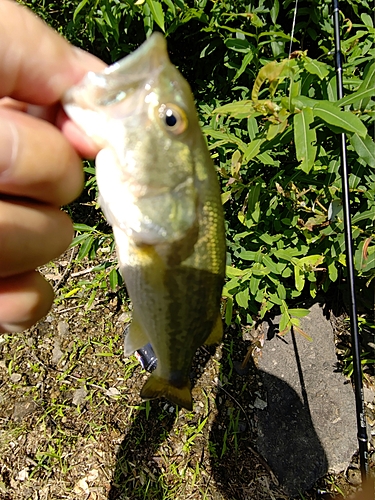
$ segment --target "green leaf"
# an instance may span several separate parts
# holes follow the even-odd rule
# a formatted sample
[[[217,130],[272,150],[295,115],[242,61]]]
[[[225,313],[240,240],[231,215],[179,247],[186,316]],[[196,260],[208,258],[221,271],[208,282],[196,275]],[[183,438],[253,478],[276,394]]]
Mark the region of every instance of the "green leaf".
[[[304,274],[301,269],[298,265],[295,265],[294,268],[295,285],[297,290],[300,291],[302,291],[304,287],[305,282],[305,278]]]
[[[233,299],[230,297],[228,297],[226,301],[225,320],[226,325],[228,326],[231,324],[233,309]]]
[[[277,168],[280,164],[280,161],[276,160],[273,159],[268,153],[264,152],[257,154],[257,159],[263,163],[263,164],[268,166],[269,165],[277,166]]]
[[[311,270],[322,263],[324,259],[323,255],[316,254],[314,255],[309,255],[298,259],[298,264],[303,270],[307,271]],[[295,259],[294,263],[297,259]]]
[[[244,118],[249,117],[255,113],[253,106],[252,100],[244,100],[242,101],[236,101],[219,107],[214,110],[213,113],[218,114],[228,114],[233,117]]]
[[[354,134],[349,137],[350,142],[355,150],[359,157],[367,163],[370,167],[375,167],[375,143],[368,134],[363,138],[356,134]]]
[[[356,213],[352,218],[352,224],[356,224],[362,220],[367,220],[371,222],[372,225],[374,218],[374,210],[366,210],[368,211],[360,212]]]
[[[246,309],[248,306],[249,294],[249,290],[247,287],[245,290],[238,292],[235,296],[236,301],[240,307],[242,307]]]
[[[96,231],[96,227],[92,227],[85,224],[78,223],[74,223],[73,226],[73,227],[75,231],[86,232],[94,232]]]
[[[279,271],[277,265],[268,255],[264,255],[262,261],[262,262],[266,267],[269,270],[273,273],[275,274],[279,274]]]
[[[247,53],[251,47],[250,43],[245,39],[235,38],[228,38],[224,42],[227,48],[231,49],[238,52],[243,52]]]
[[[163,10],[162,5],[161,3],[155,0],[146,0],[147,3],[149,7],[153,18],[155,22],[156,22],[163,32],[165,32],[164,21],[164,14]]]
[[[244,250],[239,254],[239,258],[243,260],[254,261],[255,261],[256,256],[256,252],[250,251],[244,251]]]
[[[326,64],[311,58],[307,57],[304,60],[304,66],[305,68],[309,73],[317,75],[321,79],[325,78],[329,73],[330,69],[330,67]]]
[[[242,161],[241,163],[242,156],[239,150],[236,150],[233,154],[231,160],[231,175],[232,177],[236,177],[238,174],[241,167]]]
[[[316,156],[317,148],[315,145],[316,141],[316,134],[315,129],[310,129],[310,125],[314,120],[313,110],[309,107],[305,107],[301,112],[294,115],[294,135],[297,159],[302,162],[300,166],[304,172],[309,173],[314,164]]]
[[[375,89],[371,89],[359,90],[353,93],[348,96],[346,96],[336,102],[337,105],[344,106],[348,105],[358,102],[356,101],[361,101],[367,98],[374,97],[375,95]]]
[[[69,290],[65,295],[64,293],[64,298],[69,298],[75,295],[80,289],[81,288],[77,287],[76,288]]]
[[[237,278],[233,278],[224,284],[223,294],[227,296],[229,295],[230,296],[232,295],[234,291],[239,285],[241,280]]]
[[[223,206],[230,198],[231,200],[232,195],[232,191],[230,190],[227,191],[222,193],[221,195],[221,199]]]
[[[359,269],[362,273],[373,272],[374,272],[375,266],[375,252],[373,252],[373,253],[367,256],[366,259],[363,259],[363,263],[361,269]]]
[[[254,275],[257,276],[261,276],[261,277],[265,276],[271,272],[270,270],[269,270],[264,266],[258,263],[255,263],[252,270]]]
[[[369,62],[364,71],[364,79],[360,87],[357,92],[360,92],[368,90],[374,90],[375,86],[375,62],[373,63]],[[353,106],[361,110],[364,110],[368,104],[370,99],[363,97]]]
[[[303,95],[300,95],[292,99],[292,104],[300,109],[304,107],[309,107],[313,108],[319,101],[313,99]]]
[[[273,236],[270,235],[266,233],[265,233],[261,235],[260,234],[259,239],[264,242],[268,245],[273,245],[275,241],[277,241],[279,235]]]
[[[288,313],[283,313],[281,316],[279,326],[279,331],[280,333],[285,331],[288,328],[290,320]]]
[[[84,7],[87,4],[88,0],[82,0],[78,5],[75,10],[73,16],[73,22],[75,22],[76,18],[79,13]]]
[[[247,121],[247,128],[250,140],[252,141],[255,137],[259,131],[258,125],[256,120],[254,117],[250,117]]]
[[[362,13],[361,15],[361,19],[364,24],[368,27],[372,28],[374,26],[373,24],[373,20],[372,20],[371,16],[366,13]]]
[[[293,248],[289,248],[287,249],[279,249],[274,252],[275,256],[279,259],[281,259],[285,260],[289,262],[292,258],[298,256],[300,253],[298,249]]]
[[[89,237],[89,234],[87,233],[82,233],[84,234],[77,235],[72,241],[70,245],[70,248],[72,248],[82,243],[83,243],[84,240]]]
[[[272,7],[270,11],[271,19],[274,25],[275,23],[276,25],[277,16],[278,18],[279,8],[279,2],[278,0],[274,0],[272,3]]]
[[[286,290],[284,286],[280,283],[278,283],[277,287],[277,291],[278,295],[281,300],[285,300],[286,298]]]
[[[252,60],[254,56],[253,52],[251,51],[249,51],[244,57],[241,64],[240,68],[237,71],[233,79],[233,81],[236,81],[243,73]]]
[[[96,297],[97,293],[97,289],[94,289],[91,293],[88,301],[85,306],[86,309],[89,309],[93,303]]]
[[[94,235],[89,235],[85,240],[80,248],[80,249],[77,256],[77,260],[79,261],[83,259],[83,258],[87,256],[91,249],[92,245],[94,241]]]
[[[277,294],[274,294],[270,293],[268,299],[268,300],[274,304],[281,306],[282,305],[282,301]]]
[[[333,125],[342,129],[349,132],[358,133],[361,137],[365,137],[367,133],[367,130],[365,126],[358,117],[351,113],[351,112],[339,110],[336,105],[327,101],[320,101],[314,106],[313,111],[314,115],[320,118],[327,123]]]
[[[109,26],[112,28],[114,37],[117,43],[118,41],[119,33],[118,26],[118,22],[112,12],[110,2],[106,3],[102,6],[102,12],[103,18],[107,24]]]
[[[285,130],[288,125],[288,121],[284,120],[279,123],[275,124],[270,124],[267,132],[267,136],[266,137],[268,141],[271,141],[276,135],[281,134]]]
[[[244,152],[244,161],[246,162],[252,159],[257,156],[260,151],[261,144],[262,145],[265,141],[265,139],[256,139],[252,141],[251,141],[249,145],[246,148]]]
[[[243,153],[245,151],[247,147],[245,143],[239,139],[234,135],[229,133],[219,131],[212,129],[207,128],[203,128],[203,132],[207,135],[219,140],[224,140],[229,143],[233,143],[238,145],[238,146],[241,150]]]
[[[251,97],[254,102],[258,101],[260,90],[264,82],[268,80],[271,85],[274,82],[276,85],[281,74],[284,69],[285,65],[289,66],[289,60],[286,59],[279,63],[280,62],[275,61],[271,61],[261,68],[255,80],[252,90]],[[273,91],[277,90],[274,87]]]
[[[116,268],[112,269],[109,275],[109,280],[112,291],[115,291],[118,285],[118,272]]]
[[[255,184],[251,186],[248,195],[248,210],[250,214],[255,210],[256,204],[259,200],[259,198],[261,190],[261,183],[255,183]]]
[[[167,5],[169,10],[174,17],[176,14],[176,9],[173,1],[171,0],[163,0],[166,5]]]
[[[330,280],[333,282],[337,281],[338,273],[336,266],[335,261],[332,261],[328,266],[328,271]]]
[[[289,309],[288,311],[291,316],[297,317],[299,318],[307,316],[310,312],[311,311],[309,309],[297,308],[294,309]]]
[[[257,294],[261,280],[260,279],[255,277],[256,276],[252,276],[250,279],[249,286],[251,294],[254,296]]]
[[[205,13],[200,9],[190,8],[185,11],[183,16],[181,20],[182,23],[186,23],[193,19],[199,19],[200,22],[207,23],[208,25],[208,19]],[[186,7],[183,5],[179,6],[182,10]],[[178,4],[177,0],[175,4]]]

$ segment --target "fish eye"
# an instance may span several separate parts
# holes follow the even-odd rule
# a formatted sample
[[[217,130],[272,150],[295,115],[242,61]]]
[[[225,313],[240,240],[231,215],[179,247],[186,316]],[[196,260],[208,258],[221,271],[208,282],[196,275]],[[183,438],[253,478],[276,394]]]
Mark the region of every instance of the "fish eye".
[[[159,117],[167,131],[172,133],[178,135],[182,133],[186,130],[188,123],[187,117],[185,111],[174,104],[168,104],[163,104],[159,109]]]

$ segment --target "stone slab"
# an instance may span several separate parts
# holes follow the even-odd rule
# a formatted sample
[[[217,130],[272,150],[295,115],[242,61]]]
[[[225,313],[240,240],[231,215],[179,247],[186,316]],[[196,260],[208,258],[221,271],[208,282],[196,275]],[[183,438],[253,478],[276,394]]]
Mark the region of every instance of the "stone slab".
[[[287,494],[295,495],[312,487],[317,480],[329,470],[336,472],[345,470],[357,448],[355,399],[351,385],[344,376],[336,371],[337,362],[332,328],[318,303],[311,307],[309,316],[301,319],[301,328],[314,340],[310,343],[301,334],[288,332],[283,338],[274,334],[274,328],[269,328],[259,361],[259,365],[267,406],[263,409],[257,409],[257,417],[259,433],[257,444],[259,450],[271,467]],[[273,327],[277,326],[280,318],[274,318]]]

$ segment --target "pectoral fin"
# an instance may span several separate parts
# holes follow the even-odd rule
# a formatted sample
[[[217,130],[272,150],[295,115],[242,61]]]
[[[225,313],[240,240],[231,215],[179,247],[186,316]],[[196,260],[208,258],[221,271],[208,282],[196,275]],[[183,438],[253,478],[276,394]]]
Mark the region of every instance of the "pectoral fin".
[[[153,373],[143,386],[140,394],[142,399],[146,400],[155,399],[160,397],[164,397],[173,403],[188,410],[192,411],[192,401],[190,381],[188,379],[182,387],[176,387],[170,384],[170,382],[154,374]]]
[[[131,355],[132,353],[148,344],[149,340],[143,328],[140,323],[137,319],[133,313],[133,318],[127,334],[125,337],[124,346],[124,355],[127,356]]]
[[[220,314],[219,312],[217,319],[213,328],[209,336],[204,343],[204,344],[208,345],[217,344],[221,342],[223,334],[223,328],[222,319]]]

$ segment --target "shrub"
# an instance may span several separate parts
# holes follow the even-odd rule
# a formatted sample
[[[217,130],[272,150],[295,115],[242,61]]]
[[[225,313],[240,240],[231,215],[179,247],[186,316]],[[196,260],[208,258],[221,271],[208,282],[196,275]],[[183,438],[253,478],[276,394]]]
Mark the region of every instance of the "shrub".
[[[373,240],[375,165],[374,125],[375,103],[374,28],[368,1],[342,0],[342,49],[344,60],[343,76],[345,97],[337,102],[332,21],[329,2],[312,0],[299,3],[292,46],[290,42],[294,2],[263,0],[245,3],[239,0],[215,1],[95,0],[49,2],[35,1],[26,3],[75,44],[89,50],[110,63],[133,50],[156,28],[167,35],[171,58],[190,82],[196,98],[200,119],[222,183],[228,242],[228,280],[224,289],[227,323],[232,322],[234,313],[239,321],[252,323],[254,317],[262,317],[271,310],[281,310],[280,332],[286,332],[292,324],[298,328],[298,319],[308,311],[292,307],[308,293],[314,298],[320,288],[325,292],[341,273],[345,274],[344,237],[341,200],[340,155],[340,133],[347,133],[355,265],[356,272],[370,281],[375,275],[375,246]],[[80,256],[90,255],[100,234],[81,225],[75,244],[87,245],[80,252]],[[111,284],[117,285],[112,271]]]

